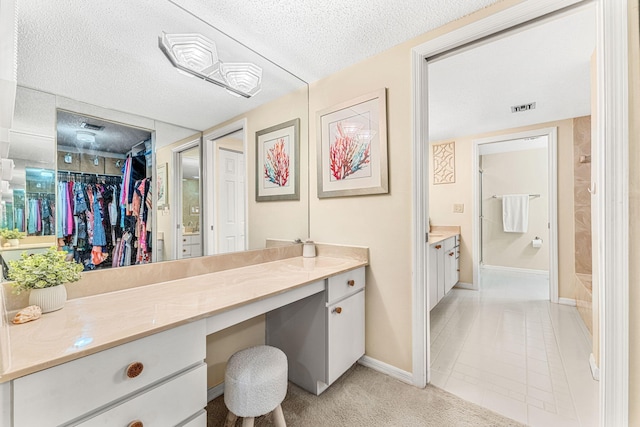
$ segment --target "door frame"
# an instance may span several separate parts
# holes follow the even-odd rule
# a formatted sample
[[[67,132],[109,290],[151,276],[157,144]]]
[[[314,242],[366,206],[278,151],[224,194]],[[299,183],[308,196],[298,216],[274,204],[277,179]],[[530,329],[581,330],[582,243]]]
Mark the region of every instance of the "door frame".
[[[629,249],[628,236],[629,226],[628,153],[629,149],[628,60],[627,1],[595,0],[597,7],[597,77],[597,93],[596,132],[599,166],[603,173],[595,179],[602,203],[598,205],[601,221],[599,229],[600,245],[597,249],[601,262],[599,273],[600,347],[600,425],[627,425],[629,413]],[[412,263],[413,267],[412,284],[413,297],[412,334],[413,383],[419,387],[425,387],[430,380],[430,324],[426,283],[426,273],[430,267],[426,255],[426,221],[428,209],[428,122],[425,118],[428,112],[427,96],[428,86],[426,58],[461,46],[487,36],[573,5],[586,4],[589,0],[540,0],[522,2],[426,42],[412,49],[412,123],[413,129],[412,224],[413,234]],[[603,286],[614,282],[617,286]]]
[[[472,160],[473,200],[472,233],[473,239],[472,250],[473,284],[472,289],[480,290],[480,254],[482,242],[480,238],[481,214],[479,209],[481,205],[479,187],[481,183],[478,177],[479,172],[480,146],[485,144],[544,136],[547,137],[548,198],[548,213],[549,227],[548,231],[549,257],[549,298],[552,303],[558,303],[558,223],[557,190],[557,127],[548,127],[503,135],[499,135],[472,140]]]
[[[174,227],[173,254],[173,259],[177,260],[181,259],[181,255],[180,251],[182,238],[182,229],[181,225],[182,221],[182,191],[180,190],[182,186],[182,168],[181,155],[183,152],[200,146],[201,140],[200,135],[198,137],[172,149],[173,176],[172,179],[173,189],[171,197],[173,201],[175,215],[172,227]],[[200,179],[199,188],[200,186],[200,206],[202,206],[203,192],[202,179]],[[200,150],[200,164],[201,178],[203,167],[202,150]],[[200,220],[202,226],[202,213]]]
[[[249,240],[248,219],[248,194],[249,168],[247,131],[248,120],[245,118],[227,124],[210,131],[203,135],[203,156],[204,162],[203,175],[204,195],[203,206],[207,206],[203,219],[203,225],[202,230],[207,232],[203,239],[203,255],[212,255],[217,253],[217,212],[218,202],[215,189],[217,166],[214,160],[216,151],[218,147],[216,140],[235,132],[239,131],[243,131],[243,150],[245,154],[245,168],[244,172],[245,176],[245,248]]]

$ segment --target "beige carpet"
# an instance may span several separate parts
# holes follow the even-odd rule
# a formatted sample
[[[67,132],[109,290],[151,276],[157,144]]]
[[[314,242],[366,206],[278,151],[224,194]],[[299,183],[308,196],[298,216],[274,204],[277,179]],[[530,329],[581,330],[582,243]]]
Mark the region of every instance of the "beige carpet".
[[[287,394],[282,406],[288,427],[350,426],[396,426],[400,427],[419,426],[523,426],[521,424],[464,400],[433,386],[429,386],[425,389],[419,389],[401,382],[360,365],[356,365],[319,396],[313,395],[290,383]],[[208,427],[223,426],[227,412],[222,396],[210,402],[208,406]],[[256,419],[256,427],[273,426],[271,414]],[[235,425],[241,426],[241,418]]]

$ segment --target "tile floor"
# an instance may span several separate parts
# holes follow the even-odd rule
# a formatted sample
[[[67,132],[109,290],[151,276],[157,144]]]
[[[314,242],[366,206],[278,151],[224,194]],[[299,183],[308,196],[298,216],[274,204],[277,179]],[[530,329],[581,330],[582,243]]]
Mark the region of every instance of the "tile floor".
[[[482,291],[454,289],[431,311],[431,366],[432,384],[468,400],[530,426],[561,427],[580,426],[598,426],[598,382],[592,379],[589,364],[591,349],[590,337],[575,307],[553,304],[548,301],[548,279],[536,276],[486,270],[482,274]]]

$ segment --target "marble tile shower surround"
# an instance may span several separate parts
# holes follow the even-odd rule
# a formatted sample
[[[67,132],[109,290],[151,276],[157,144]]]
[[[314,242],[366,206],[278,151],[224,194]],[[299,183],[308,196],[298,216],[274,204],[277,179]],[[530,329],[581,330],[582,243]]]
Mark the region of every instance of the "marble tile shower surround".
[[[591,196],[588,190],[591,184],[591,162],[580,162],[580,156],[591,156],[591,116],[586,116],[573,119],[574,177],[574,225],[575,247],[575,295],[578,311],[588,330],[592,332],[593,317],[591,283],[592,263]]]

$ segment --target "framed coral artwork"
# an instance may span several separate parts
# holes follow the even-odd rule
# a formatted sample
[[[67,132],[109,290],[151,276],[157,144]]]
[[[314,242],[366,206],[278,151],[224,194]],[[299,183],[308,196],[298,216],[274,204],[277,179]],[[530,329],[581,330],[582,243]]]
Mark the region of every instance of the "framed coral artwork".
[[[263,130],[256,132],[256,202],[284,200],[300,200],[299,189],[299,135],[300,119],[297,118]]]
[[[387,135],[386,116],[386,89],[381,89],[318,112],[317,117],[318,193],[318,198],[380,194],[388,193]]]

